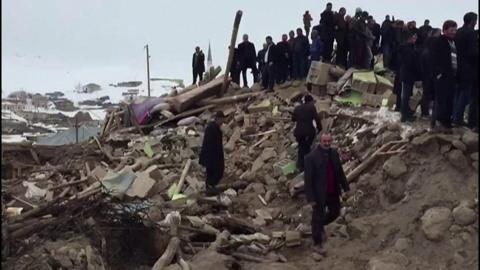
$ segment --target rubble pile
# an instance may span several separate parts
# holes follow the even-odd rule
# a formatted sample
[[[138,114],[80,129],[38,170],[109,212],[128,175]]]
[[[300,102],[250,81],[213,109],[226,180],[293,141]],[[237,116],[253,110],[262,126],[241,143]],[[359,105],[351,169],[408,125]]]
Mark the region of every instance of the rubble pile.
[[[340,153],[353,196],[344,197],[341,217],[327,227],[327,257],[311,256],[310,224],[311,210],[305,204],[303,190],[303,175],[298,173],[295,166],[297,150],[290,113],[305,92],[303,82],[287,82],[272,93],[262,93],[258,84],[244,90],[231,83],[224,97],[216,97],[225,78],[219,77],[197,87],[156,99],[149,104],[138,102],[144,107],[125,105],[110,110],[106,117],[101,136],[81,145],[56,147],[26,146],[14,145],[4,149],[2,161],[2,235],[6,269],[252,269],[407,269],[471,269],[477,265],[478,210],[477,177],[473,168],[478,168],[478,134],[455,128],[452,134],[435,134],[419,128],[405,136],[404,126],[387,122],[379,124],[360,115],[345,114],[329,95],[315,96],[317,109],[322,115],[322,126],[334,134],[334,144]],[[204,128],[214,112],[221,109],[228,118],[223,128],[226,168],[216,196],[207,196],[204,191],[205,171],[198,163]],[[327,85],[314,84],[314,88],[326,90]]]

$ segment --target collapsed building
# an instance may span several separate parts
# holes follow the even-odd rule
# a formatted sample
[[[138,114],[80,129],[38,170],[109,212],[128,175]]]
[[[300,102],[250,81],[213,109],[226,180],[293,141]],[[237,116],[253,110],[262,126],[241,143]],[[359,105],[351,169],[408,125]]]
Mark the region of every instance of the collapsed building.
[[[306,205],[303,193],[303,177],[295,168],[296,150],[291,113],[305,91],[304,82],[296,81],[279,85],[274,93],[263,93],[257,83],[249,89],[242,89],[222,77],[211,76],[198,87],[189,87],[158,98],[141,99],[109,109],[99,135],[85,143],[63,146],[4,144],[2,148],[2,265],[8,269],[300,269],[471,269],[478,267],[478,173],[478,134],[456,127],[450,134],[427,131],[428,123],[420,121],[412,125],[399,124],[398,116],[387,109],[395,98],[391,92],[391,75],[382,70],[380,62],[374,72],[346,70],[319,62],[306,80],[312,83],[317,110],[322,116],[322,126],[334,133],[334,146],[342,153],[344,169],[353,195],[344,199],[341,217],[326,227],[329,238],[326,244],[328,255],[320,261],[310,253],[310,210]],[[198,160],[205,124],[217,110],[222,110],[228,119],[223,127],[226,173],[219,186],[220,195],[209,197],[204,194],[205,173]],[[225,83],[228,87],[225,95],[219,96]]]

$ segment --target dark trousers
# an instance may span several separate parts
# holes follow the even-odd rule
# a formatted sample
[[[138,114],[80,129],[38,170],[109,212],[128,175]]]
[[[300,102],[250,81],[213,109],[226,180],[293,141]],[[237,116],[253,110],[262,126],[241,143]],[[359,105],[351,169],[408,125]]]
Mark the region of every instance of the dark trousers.
[[[471,97],[469,106],[468,115],[468,125],[471,129],[476,127],[478,128],[478,84],[478,78],[475,78],[472,87]]]
[[[387,43],[382,45],[383,59],[383,63],[385,68],[392,69],[391,65],[392,53],[392,49],[390,44]]]
[[[247,65],[243,67],[241,71],[243,79],[244,86],[248,86],[247,75],[247,69],[251,68],[253,75],[254,83],[258,82],[258,71],[255,65]]]
[[[233,69],[230,71],[232,82],[234,82],[239,85],[240,85],[240,70],[234,69]]]
[[[453,118],[453,122],[458,124],[464,122],[464,115],[466,106],[469,104],[470,100],[471,93],[472,87],[472,83],[470,82],[461,82],[458,87],[457,91],[456,91],[454,99]]]
[[[348,67],[347,66],[347,48],[345,43],[341,42],[342,43],[337,43],[336,62],[336,64],[344,68]]]
[[[395,111],[400,111],[401,109],[401,94],[402,90],[401,81],[397,72],[394,78],[394,83],[393,92],[396,96],[396,100]]]
[[[448,78],[445,75],[438,79],[435,78],[434,86],[435,90],[434,117],[432,117],[432,123],[435,124],[435,121],[439,121],[443,126],[448,128],[451,127],[453,110],[453,103],[455,90],[456,86],[454,77]]]
[[[288,76],[289,69],[287,60],[278,64],[277,73],[277,83],[279,84],[283,83],[287,80]]]
[[[262,84],[263,88],[269,88],[267,89],[273,91],[275,80],[275,66],[273,65],[266,64],[263,69],[262,74]]]
[[[401,93],[401,119],[405,119],[411,116],[411,110],[409,105],[410,97],[412,96],[413,88],[413,83],[411,82],[402,82],[401,85],[402,88]]]
[[[305,26],[304,24],[305,33],[306,31],[306,36],[309,37],[310,29],[312,27],[308,26]]]
[[[201,71],[203,72],[200,72],[194,69],[193,72],[193,84],[196,84],[197,80],[197,77],[199,77],[199,81],[200,83],[203,79],[203,73],[205,72]]]
[[[326,199],[325,201],[325,205],[321,205],[317,203],[313,208],[311,224],[312,228],[312,237],[315,245],[320,245],[322,242],[322,236],[325,232],[324,227],[337,219],[340,214],[341,205],[340,203],[340,199],[338,194],[331,194],[327,193]],[[325,211],[325,208],[328,208],[328,212]]]
[[[297,166],[300,172],[304,170],[304,158],[311,150],[311,146],[313,142],[315,135],[312,135],[308,136],[296,136],[296,138],[298,145]]]
[[[430,104],[433,99],[434,90],[433,87],[433,80],[432,78],[427,76],[423,79],[422,84],[423,89],[422,93],[422,97],[420,103],[421,110],[422,116],[428,116],[429,114]]]
[[[294,55],[293,62],[293,75],[294,79],[302,79],[306,78],[307,74],[307,58],[304,56],[298,55]]]
[[[324,45],[322,56],[323,59],[322,60],[323,62],[330,63],[332,58],[333,48],[334,38],[328,38],[324,40],[323,39]]]
[[[224,170],[224,168],[219,166],[220,167],[206,167],[206,183],[207,187],[213,187],[217,185],[219,183],[223,176]]]

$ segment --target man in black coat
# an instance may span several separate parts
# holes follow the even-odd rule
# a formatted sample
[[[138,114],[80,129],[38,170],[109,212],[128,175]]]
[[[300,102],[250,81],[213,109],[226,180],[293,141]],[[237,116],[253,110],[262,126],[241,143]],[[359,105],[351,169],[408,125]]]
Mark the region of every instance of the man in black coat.
[[[244,87],[248,87],[247,76],[247,69],[251,69],[253,74],[254,82],[258,82],[258,71],[255,64],[256,60],[256,52],[255,47],[253,43],[249,42],[247,34],[243,34],[243,42],[238,45],[238,50],[239,58],[241,69],[243,79]]]
[[[347,66],[347,52],[348,54],[347,45],[347,38],[348,28],[347,23],[345,20],[346,9],[343,6],[336,15],[335,13],[335,39],[337,43],[336,52],[336,64],[344,68],[348,67]]]
[[[286,34],[282,34],[282,41],[277,43],[276,48],[277,46],[278,56],[278,66],[277,64],[278,70],[277,75],[278,75],[277,79],[277,83],[280,84],[284,83],[287,80],[289,71],[289,65],[291,56],[291,52],[290,47],[288,42],[288,38]]]
[[[434,81],[435,94],[434,103],[434,110],[432,118],[432,128],[434,128],[438,120],[443,128],[452,128],[452,123],[453,101],[457,86],[457,52],[454,40],[457,30],[457,26],[456,22],[449,20],[444,22],[442,29],[443,33],[444,34],[435,41],[432,52]]]
[[[417,39],[417,36],[415,32],[409,32],[408,35],[407,42],[400,47],[401,62],[400,67],[401,93],[401,122],[409,121],[413,121],[414,117],[411,111],[409,104],[410,98],[413,92],[413,88],[415,81],[419,80],[421,76],[420,69],[419,55],[415,47],[415,43]]]
[[[240,80],[241,64],[238,51],[238,48],[234,48],[234,50],[231,67],[230,70],[230,76],[232,80],[232,82],[234,82],[238,85],[240,85]],[[230,45],[228,48],[230,49]]]
[[[422,77],[422,89],[423,87],[421,102],[420,102],[422,118],[429,116],[430,104],[433,100],[434,94],[434,82],[433,69],[432,62],[433,64],[432,53],[432,46],[437,38],[441,36],[441,30],[437,28],[430,30],[427,36],[423,43],[421,50],[420,62]]]
[[[477,22],[477,14],[470,12],[464,15],[464,25],[458,29],[455,38],[455,43],[457,51],[458,69],[458,83],[459,83],[457,91],[455,95],[453,117],[453,124],[458,125],[465,125],[464,116],[465,109],[469,102],[470,101],[474,77],[478,75],[474,72],[475,66],[475,62],[478,57],[478,53],[477,40],[474,28]]]
[[[424,22],[424,25],[422,26],[418,29],[418,33],[417,46],[419,47],[423,47],[424,43],[428,36],[428,35],[432,29],[431,25],[430,27],[430,22],[427,18]]]
[[[332,58],[334,38],[335,36],[335,23],[334,14],[332,10],[332,3],[327,3],[325,11],[322,12],[320,22],[321,28],[321,32],[319,32],[322,41],[324,45],[323,56],[322,54],[323,62],[330,63]]]
[[[264,89],[267,89],[267,92],[273,92],[274,85],[276,76],[276,71],[278,63],[278,57],[276,45],[274,44],[271,36],[266,36],[267,49],[264,58],[265,65],[262,74],[262,85]]]
[[[314,244],[314,251],[322,254],[326,253],[321,244],[326,240],[326,234],[324,230],[324,226],[334,221],[340,214],[341,205],[340,201],[341,189],[345,192],[349,192],[349,186],[344,172],[342,166],[338,152],[330,146],[332,142],[332,136],[326,132],[320,135],[320,144],[305,157],[305,170],[304,177],[306,198],[309,204],[313,206],[311,226],[312,224],[312,236]],[[327,206],[328,212],[324,213]]]
[[[224,115],[222,111],[218,111],[215,116],[213,120],[209,122],[205,130],[201,152],[199,158],[199,164],[206,168],[206,185],[207,191],[211,191],[220,181],[223,176],[224,172],[224,156],[223,147],[221,126],[224,120]]]
[[[380,25],[377,23],[373,17],[374,16],[369,16],[368,19],[368,24],[367,24],[370,30],[375,38],[373,42],[372,51],[373,55],[375,56],[379,54],[380,52],[380,45],[381,29]]]
[[[470,101],[468,115],[468,127],[472,129],[476,132],[478,133],[478,93],[479,89],[478,80],[478,76],[474,76],[473,83],[472,91]],[[478,74],[478,58],[479,57],[475,58],[474,67],[474,71],[473,69],[474,74]],[[476,38],[476,43],[477,53],[478,51],[479,33],[477,28],[475,32]]]
[[[393,23],[394,22],[390,21],[390,16],[387,15],[384,22],[382,23],[380,31],[381,33],[381,48],[382,50],[384,67],[387,68],[392,69],[391,63],[392,59],[392,54],[394,39],[394,34]]]
[[[293,69],[294,79],[302,79],[306,78],[308,71],[308,59],[310,48],[308,37],[304,36],[301,28],[297,28],[297,35],[294,40],[293,49]]]
[[[199,78],[199,82],[202,81],[203,77],[203,73],[205,72],[205,65],[204,60],[205,62],[205,57],[203,53],[200,49],[201,48],[197,46],[195,49],[195,53],[193,55],[192,60],[193,80],[193,84],[196,84],[197,80],[197,75]]]
[[[265,64],[265,54],[267,50],[267,46],[268,47],[266,43],[263,44],[263,49],[258,51],[257,60],[258,65],[258,69],[260,73],[260,78],[263,82],[263,71]]]
[[[316,134],[315,129],[313,125],[313,121],[317,122],[316,123],[317,129],[318,134],[322,130],[321,121],[316,109],[314,100],[312,96],[306,95],[304,98],[304,103],[300,105],[295,108],[292,117],[292,121],[296,123],[294,131],[294,135],[298,144],[297,167],[300,171],[304,171],[304,157],[309,153]]]

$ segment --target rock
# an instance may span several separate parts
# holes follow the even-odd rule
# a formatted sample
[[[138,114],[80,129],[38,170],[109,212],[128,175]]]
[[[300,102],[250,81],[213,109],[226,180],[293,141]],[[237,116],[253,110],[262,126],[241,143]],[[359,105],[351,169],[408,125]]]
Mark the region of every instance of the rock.
[[[453,225],[449,228],[450,233],[451,232],[454,233],[458,233],[462,230],[461,227],[455,224]]]
[[[455,252],[453,257],[455,262],[460,265],[463,265],[465,263],[465,259],[461,254],[460,252]]]
[[[367,269],[370,270],[403,270],[407,269],[406,266],[408,265],[409,261],[403,254],[395,252],[390,252],[392,253],[386,253],[379,256],[376,256],[370,259],[367,265]]]
[[[319,262],[319,261],[323,260],[323,256],[322,255],[317,253],[318,252],[312,252],[312,257],[315,261]]]
[[[267,118],[263,115],[259,117],[257,121],[257,123],[260,127],[264,127],[267,123],[268,119],[267,121]]]
[[[261,194],[261,195],[265,193],[266,192],[265,187],[262,183],[251,183],[245,188],[244,193],[247,193],[252,192],[256,194]]]
[[[386,161],[383,167],[383,169],[389,176],[393,178],[397,178],[407,172],[407,168],[405,164],[402,159],[399,156],[395,155],[397,156],[393,156]]]
[[[422,225],[421,227],[427,239],[434,241],[438,241],[442,240],[446,232],[453,223],[453,218],[450,209],[443,207],[434,207],[427,210],[421,219]]]
[[[394,246],[396,251],[401,252],[407,250],[410,246],[411,245],[411,241],[407,238],[399,238],[395,243],[395,245]]]
[[[473,166],[475,170],[478,171],[479,167],[479,162],[478,161],[474,161],[473,163],[472,161],[472,168]]]
[[[234,265],[235,266],[239,267],[239,266],[232,257],[222,254],[210,249],[206,249],[201,251],[194,256],[189,263],[191,268],[197,270],[224,270],[235,269]]]
[[[471,224],[475,222],[476,218],[476,212],[467,206],[467,202],[462,202],[461,205],[453,209],[452,214],[456,224],[463,225],[461,226],[466,226]]]
[[[402,200],[405,196],[405,192],[406,188],[405,184],[401,181],[393,181],[389,180],[387,184],[385,191],[385,195],[387,196],[389,203],[393,204],[398,202]]]
[[[442,155],[445,154],[451,150],[452,146],[451,144],[446,144],[442,146],[441,145],[440,152]]]
[[[472,154],[471,153],[470,157],[472,160],[477,161],[479,160],[479,154],[480,153],[476,152]]]
[[[362,239],[366,239],[370,233],[372,229],[372,225],[367,222],[364,219],[358,218],[353,220],[347,225],[347,231],[349,235],[352,239],[360,238]]]
[[[467,149],[466,145],[459,140],[454,140],[452,143],[453,146],[462,151],[465,152],[467,151]]]
[[[456,237],[450,240],[450,244],[451,244],[453,248],[458,249],[464,245],[463,240],[460,238]]]
[[[461,150],[455,149],[451,151],[450,151],[447,156],[448,159],[453,166],[460,170],[465,170],[469,168],[468,162],[464,154],[460,151]]]
[[[392,123],[387,126],[387,130],[392,131],[394,131],[399,132],[401,129],[401,125],[398,123]]]
[[[470,152],[477,151],[479,142],[479,136],[478,134],[471,131],[468,131],[464,133],[462,137],[462,140],[465,144]]]

